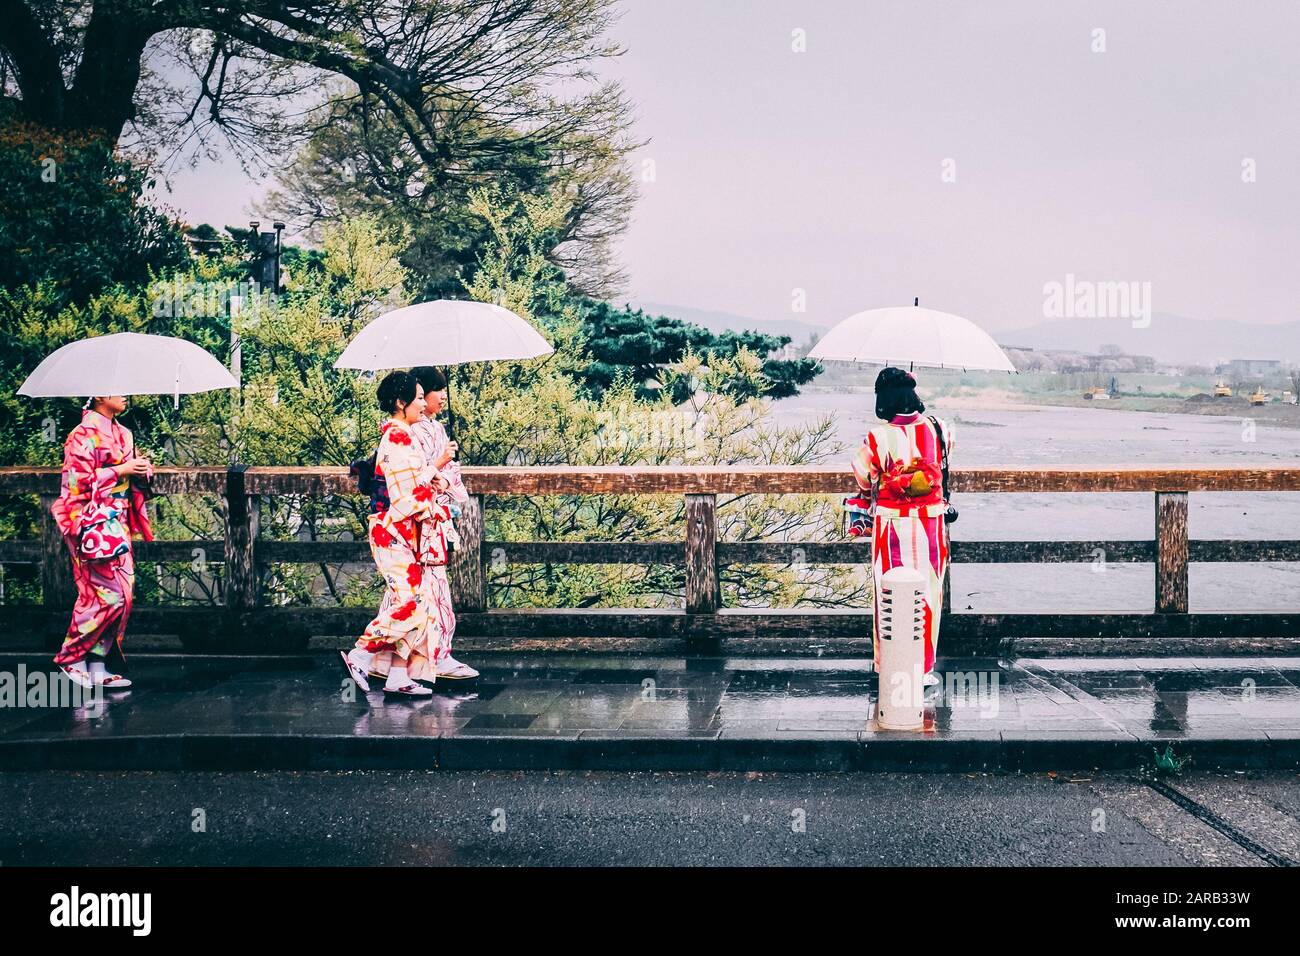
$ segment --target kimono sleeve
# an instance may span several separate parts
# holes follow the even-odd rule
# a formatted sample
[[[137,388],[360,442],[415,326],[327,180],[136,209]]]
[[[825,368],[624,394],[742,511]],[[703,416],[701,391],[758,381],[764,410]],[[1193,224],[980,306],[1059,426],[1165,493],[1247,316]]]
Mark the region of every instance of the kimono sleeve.
[[[855,478],[859,487],[863,490],[871,490],[878,481],[881,473],[875,435],[869,431],[866,440],[857,448],[851,462]]]
[[[453,460],[441,471],[441,476],[448,481],[448,494],[452,500],[459,504],[464,504],[470,496],[462,480],[459,463]]]
[[[80,426],[72,431],[65,442],[61,493],[51,509],[57,525],[64,534],[74,534],[80,531],[80,519],[83,508],[98,495],[112,489],[119,480],[116,469],[106,466],[101,468],[98,464],[102,456],[89,430]]]
[[[448,508],[434,501],[433,479],[437,476],[436,470],[426,465],[423,454],[409,444],[397,444],[386,434],[378,449],[377,464],[385,478],[390,501],[387,513],[393,521],[416,520],[445,520],[450,517]]]
[[[119,482],[119,475],[113,466],[98,467],[98,447],[86,431],[77,428],[69,437],[65,444],[63,469],[67,482],[69,500],[88,502],[97,493],[110,490]]]
[[[446,494],[456,503],[462,504],[468,500],[468,492],[463,483],[459,463],[453,459],[445,464],[437,473],[447,484]],[[436,420],[425,420],[414,427],[426,427],[432,451],[431,460],[435,458],[445,450],[449,442],[449,438],[442,424]]]

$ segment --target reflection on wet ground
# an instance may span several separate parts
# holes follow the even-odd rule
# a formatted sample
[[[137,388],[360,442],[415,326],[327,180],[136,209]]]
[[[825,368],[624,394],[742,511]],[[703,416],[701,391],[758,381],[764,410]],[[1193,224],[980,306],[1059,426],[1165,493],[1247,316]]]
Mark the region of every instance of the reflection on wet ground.
[[[877,679],[862,659],[699,659],[546,654],[523,655],[465,655],[484,673],[475,683],[440,682],[432,699],[387,699],[377,690],[363,696],[346,681],[335,657],[230,658],[134,657],[134,689],[109,696],[103,709],[0,705],[0,741],[193,735],[365,737],[749,738],[768,740],[832,740],[904,733],[880,731],[873,721]],[[1300,739],[1300,658],[1205,658],[1157,659],[1056,658],[940,661],[941,685],[927,692],[923,738],[1155,740],[1250,738]],[[34,657],[0,656],[0,675],[44,671],[49,662]]]

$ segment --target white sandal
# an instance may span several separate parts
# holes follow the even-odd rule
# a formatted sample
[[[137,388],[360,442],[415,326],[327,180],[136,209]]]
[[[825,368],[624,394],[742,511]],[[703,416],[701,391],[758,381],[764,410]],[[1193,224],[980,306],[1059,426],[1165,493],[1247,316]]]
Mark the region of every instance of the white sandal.
[[[438,679],[461,680],[470,680],[480,676],[480,672],[466,664],[449,655],[439,663],[436,675]],[[443,667],[448,668],[443,671]]]
[[[349,677],[363,692],[369,692],[371,688],[367,676],[366,671],[352,661],[347,652],[340,651],[340,656],[344,664]]]
[[[383,689],[385,694],[389,694],[401,696],[420,697],[431,696],[433,692],[431,689],[413,681],[396,687],[390,687],[386,685]]]
[[[126,689],[133,685],[130,679],[118,674],[106,673],[102,679],[101,679],[92,674],[92,680],[96,685],[100,686],[109,691]]]
[[[81,668],[73,668],[66,665],[58,665],[60,670],[75,684],[83,688],[90,689],[94,688],[94,682],[88,670]]]

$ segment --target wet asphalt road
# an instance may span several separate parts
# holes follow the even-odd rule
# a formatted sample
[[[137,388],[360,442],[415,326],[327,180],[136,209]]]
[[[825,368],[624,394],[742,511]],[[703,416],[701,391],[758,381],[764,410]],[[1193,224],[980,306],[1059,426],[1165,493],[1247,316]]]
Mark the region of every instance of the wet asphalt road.
[[[1300,862],[1300,775],[1292,773],[1197,773],[1171,782],[1187,806],[1127,775],[1020,775],[366,771],[316,773],[0,772],[0,865],[257,865],[450,864],[473,865],[1272,865]]]

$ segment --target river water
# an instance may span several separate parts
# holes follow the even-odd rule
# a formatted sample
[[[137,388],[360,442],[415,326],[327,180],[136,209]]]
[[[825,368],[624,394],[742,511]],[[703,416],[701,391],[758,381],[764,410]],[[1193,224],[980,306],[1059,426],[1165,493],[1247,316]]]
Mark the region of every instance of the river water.
[[[985,407],[969,402],[938,400],[927,409],[953,424],[953,466],[1007,466],[1206,465],[1300,465],[1300,429],[1254,423],[1243,418],[1043,406]],[[983,612],[1101,611],[1152,611],[1154,604],[1154,566],[1150,564],[1107,564],[1081,549],[1081,564],[954,565],[951,572],[953,609]],[[953,540],[1148,540],[1154,537],[1154,495],[1145,493],[1029,494],[955,494],[960,519],[951,529]],[[1300,610],[1300,563],[1193,564],[1189,571],[1189,602],[1192,611]],[[1192,538],[1300,539],[1300,493],[1246,493],[1192,493],[1189,497],[1189,528]],[[872,394],[812,391],[773,403],[774,420],[788,426],[831,415],[846,450],[859,443],[874,420]]]

